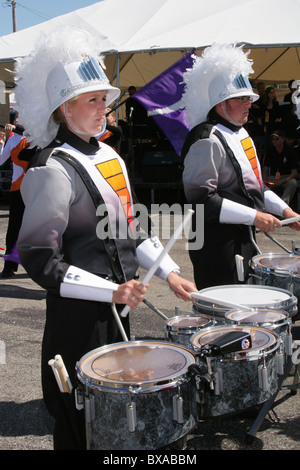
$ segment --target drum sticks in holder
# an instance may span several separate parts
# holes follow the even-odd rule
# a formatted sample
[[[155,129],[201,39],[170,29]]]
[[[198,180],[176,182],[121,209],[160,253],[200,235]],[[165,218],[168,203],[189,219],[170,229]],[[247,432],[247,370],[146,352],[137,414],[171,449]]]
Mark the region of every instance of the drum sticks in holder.
[[[53,371],[56,380],[59,388],[62,393],[66,393],[71,394],[73,389],[72,384],[69,378],[69,376],[61,356],[60,355],[56,355],[54,359],[51,359],[48,363],[51,367]]]

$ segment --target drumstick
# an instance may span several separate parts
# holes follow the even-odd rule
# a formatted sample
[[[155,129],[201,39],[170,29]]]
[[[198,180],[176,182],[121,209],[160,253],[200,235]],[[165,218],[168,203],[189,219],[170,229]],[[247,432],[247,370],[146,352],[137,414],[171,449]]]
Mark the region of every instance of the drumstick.
[[[71,394],[73,388],[63,361],[61,356],[56,354],[54,363],[54,367],[58,373],[63,390],[63,392]]]
[[[300,221],[300,216],[295,216],[297,217],[294,217],[282,220],[281,223],[284,227],[284,225],[288,225],[292,223]]]
[[[194,211],[189,209],[182,222],[176,229],[171,237],[168,241],[163,250],[158,257],[141,282],[144,286],[148,283],[157,270],[161,262],[166,255],[170,250],[181,233],[184,227],[190,219]],[[120,315],[125,318],[130,310],[130,308],[127,304],[122,311]]]
[[[232,309],[236,309],[241,310],[241,309],[246,310],[252,310],[252,308],[247,306],[225,301],[222,299],[218,299],[198,293],[194,292],[191,292],[191,296],[197,299],[202,300],[209,302],[214,302],[216,303]]]

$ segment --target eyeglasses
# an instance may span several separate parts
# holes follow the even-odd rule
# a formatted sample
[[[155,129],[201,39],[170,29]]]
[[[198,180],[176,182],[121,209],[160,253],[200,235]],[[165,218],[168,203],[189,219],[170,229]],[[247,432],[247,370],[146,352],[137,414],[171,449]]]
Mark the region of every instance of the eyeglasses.
[[[249,96],[243,96],[239,97],[234,97],[230,99],[233,99],[238,100],[242,102],[244,104],[248,102],[253,103],[254,99],[253,97]]]

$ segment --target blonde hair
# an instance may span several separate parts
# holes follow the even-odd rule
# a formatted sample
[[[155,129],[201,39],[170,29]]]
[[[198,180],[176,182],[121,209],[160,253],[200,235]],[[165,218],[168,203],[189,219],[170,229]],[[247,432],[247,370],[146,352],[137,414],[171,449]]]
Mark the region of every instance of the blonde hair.
[[[67,122],[65,117],[63,113],[60,108],[59,106],[52,114],[51,117],[55,124],[61,125],[62,124],[66,126],[67,126]],[[71,105],[75,103],[73,102],[76,102],[78,98],[78,96],[76,96],[67,101],[68,105]]]

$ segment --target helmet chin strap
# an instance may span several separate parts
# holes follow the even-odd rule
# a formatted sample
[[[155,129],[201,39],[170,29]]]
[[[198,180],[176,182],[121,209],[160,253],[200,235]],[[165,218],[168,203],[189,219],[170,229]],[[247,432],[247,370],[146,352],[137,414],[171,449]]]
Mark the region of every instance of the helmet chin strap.
[[[236,126],[239,126],[239,124],[232,120],[232,119],[227,112],[226,107],[226,105],[224,101],[221,104],[222,110],[226,119],[227,119],[227,121]]]
[[[101,130],[95,134],[91,134],[80,130],[75,127],[70,118],[68,112],[68,103],[66,102],[64,103],[63,104],[63,109],[65,118],[69,126],[73,131],[75,133],[80,135],[92,137],[96,137],[100,138],[105,132],[106,128],[106,118],[104,118],[104,119]]]

